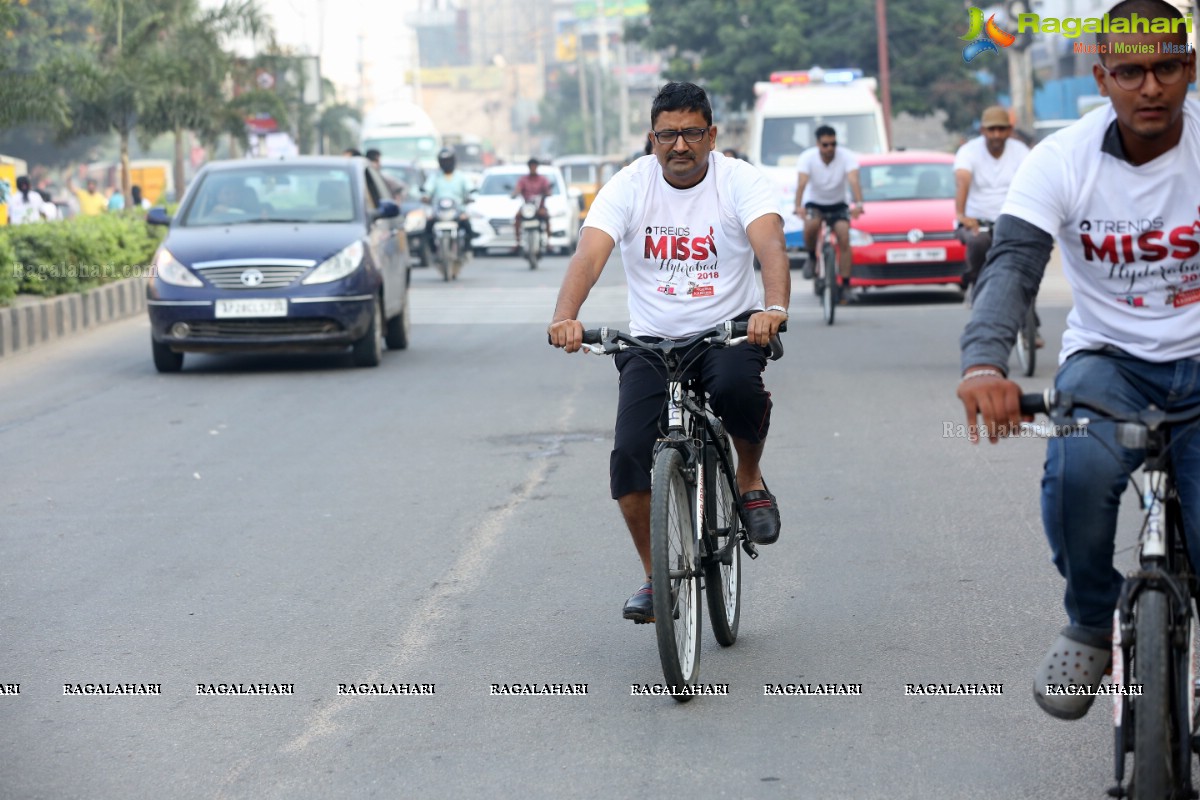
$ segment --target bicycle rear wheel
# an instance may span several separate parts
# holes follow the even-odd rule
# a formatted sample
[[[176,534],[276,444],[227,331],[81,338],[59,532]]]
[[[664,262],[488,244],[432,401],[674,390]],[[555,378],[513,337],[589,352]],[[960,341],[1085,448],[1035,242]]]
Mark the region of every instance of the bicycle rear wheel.
[[[700,630],[699,578],[696,561],[692,495],[684,475],[683,456],[675,448],[665,448],[655,457],[652,474],[650,526],[653,597],[656,633],[660,659],[667,685],[679,689],[697,682],[701,641]],[[683,701],[690,699],[689,695],[675,695],[676,700]]]
[[[735,491],[717,459],[713,457],[709,467],[713,480],[713,488],[706,513],[716,551],[732,545],[728,558],[730,563],[715,561],[705,566],[705,586],[711,628],[718,643],[726,647],[735,644],[740,618],[741,572],[741,549],[737,542],[739,519],[735,504]],[[727,442],[721,442],[727,457],[729,453]]]
[[[827,325],[833,325],[835,313],[838,302],[839,278],[834,250],[830,243],[825,243],[822,248],[824,281],[822,297],[822,307],[823,317]]]
[[[1021,327],[1018,332],[1016,348],[1024,376],[1032,376],[1036,369],[1036,345],[1037,331],[1036,314],[1032,305],[1027,311]]]
[[[1133,747],[1134,761],[1129,795],[1136,800],[1161,800],[1175,797],[1174,747],[1176,743],[1176,726],[1172,718],[1175,707],[1172,688],[1168,598],[1164,592],[1152,588],[1140,592],[1135,609],[1135,633],[1131,685],[1141,685],[1143,694],[1132,698],[1134,736]]]

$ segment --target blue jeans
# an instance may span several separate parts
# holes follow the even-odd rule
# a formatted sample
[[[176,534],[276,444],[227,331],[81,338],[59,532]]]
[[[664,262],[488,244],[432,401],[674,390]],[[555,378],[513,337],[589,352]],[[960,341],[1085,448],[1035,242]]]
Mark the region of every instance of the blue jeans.
[[[1115,440],[1115,423],[1092,421],[1085,436],[1066,436],[1049,440],[1042,487],[1043,522],[1055,565],[1067,581],[1064,603],[1070,622],[1105,636],[1111,635],[1112,616],[1124,579],[1112,566],[1120,496],[1128,485],[1128,475],[1142,463],[1145,451],[1124,449]],[[1142,361],[1112,347],[1101,351],[1078,352],[1069,357],[1056,375],[1056,388],[1096,401],[1116,411],[1138,411],[1152,403],[1168,411],[1186,410],[1200,404],[1200,361],[1186,360],[1158,364]],[[1193,425],[1173,430],[1170,451],[1175,468],[1189,553],[1200,554],[1200,440]]]

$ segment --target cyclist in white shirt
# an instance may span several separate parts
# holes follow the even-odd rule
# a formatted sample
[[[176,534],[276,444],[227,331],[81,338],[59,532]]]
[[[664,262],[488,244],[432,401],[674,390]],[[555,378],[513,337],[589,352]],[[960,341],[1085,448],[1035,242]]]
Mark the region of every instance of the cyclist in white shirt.
[[[956,188],[955,203],[959,234],[967,249],[967,268],[964,277],[966,290],[975,283],[992,242],[991,226],[997,218],[1018,167],[1030,151],[1025,144],[1012,138],[1013,127],[1007,110],[1000,106],[990,106],[981,114],[981,135],[965,143],[956,153],[954,165]]]
[[[598,193],[584,223],[578,247],[569,264],[548,331],[553,345],[574,353],[581,347],[583,327],[577,315],[614,249],[619,246],[629,288],[630,332],[643,339],[683,338],[732,319],[749,319],[749,345],[706,350],[696,363],[708,389],[713,409],[723,420],[738,455],[736,477],[747,513],[748,536],[755,543],[768,544],[779,538],[778,504],[763,480],[759,465],[770,421],[771,400],[762,380],[768,342],[786,318],[791,279],[774,189],[756,167],[716,152],[717,130],[705,90],[691,83],[668,83],[656,95],[651,112],[653,154],[639,158],[611,179]],[[638,551],[648,581],[624,605],[623,616],[638,623],[653,621],[649,528],[651,459],[666,396],[666,379],[660,365],[627,351],[614,359],[621,374],[614,446],[610,459],[610,486]],[[752,263],[756,256],[761,264],[762,290],[758,284]]]
[[[1196,54],[1188,46],[1181,11],[1162,0],[1124,0],[1108,11],[1108,20],[1165,20],[1176,33],[1101,33],[1098,44],[1111,49],[1092,66],[1099,93],[1112,101],[1040,143],[1019,168],[997,221],[994,241],[976,289],[972,318],[962,336],[962,376],[957,392],[972,427],[980,419],[991,442],[1018,428],[1020,387],[1006,378],[1007,359],[1025,311],[1035,294],[1056,236],[1075,303],[1068,317],[1055,385],[1060,391],[1089,398],[1121,413],[1133,413],[1154,404],[1168,413],[1200,405],[1200,188],[1200,104],[1187,98],[1188,84],[1196,80]],[[1129,474],[1142,462],[1144,451],[1123,447],[1112,422],[1092,421],[1086,435],[1050,438],[1042,484],[1042,519],[1055,565],[1066,580],[1064,603],[1068,624],[1049,649],[1034,678],[1034,700],[1056,718],[1077,719],[1087,713],[1095,694],[1050,695],[1049,683],[1097,687],[1111,658],[1112,616],[1124,579],[1112,566],[1119,504]],[[1200,551],[1200,438],[1193,430],[1171,440],[1187,548],[1195,561]]]
[[[815,132],[817,146],[805,150],[798,159],[798,179],[795,200],[795,214],[804,219],[804,244],[807,254],[802,273],[806,279],[812,278],[818,234],[822,220],[833,229],[838,241],[839,253],[838,271],[842,281],[841,304],[849,300],[852,263],[852,254],[849,242],[850,219],[857,219],[863,211],[863,195],[859,175],[859,164],[854,153],[845,148],[839,149],[835,129],[823,124]],[[847,205],[848,188],[852,190],[854,203],[851,207]]]

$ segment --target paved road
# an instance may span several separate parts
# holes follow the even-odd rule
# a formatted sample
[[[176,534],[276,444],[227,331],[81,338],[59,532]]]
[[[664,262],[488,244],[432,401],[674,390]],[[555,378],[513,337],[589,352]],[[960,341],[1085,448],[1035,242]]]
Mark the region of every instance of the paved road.
[[[957,337],[968,313],[950,292],[880,291],[824,327],[807,286],[797,280],[787,357],[768,369],[777,408],[764,469],[783,506],[784,536],[747,569],[741,638],[724,650],[705,632],[701,676],[730,693],[681,705],[663,697],[632,697],[631,686],[661,680],[651,629],[620,620],[620,604],[639,582],[637,564],[606,486],[616,372],[605,359],[565,355],[545,346],[544,328],[566,260],[550,257],[535,274],[510,257],[474,260],[454,285],[415,273],[413,344],[375,369],[354,369],[346,356],[190,357],[182,374],[161,377],[151,367],[146,321],[137,318],[0,364],[0,504],[0,685],[20,683],[20,694],[0,696],[0,798],[361,798],[685,796],[751,798],[1099,798],[1111,774],[1107,706],[1075,725],[1042,716],[1029,697],[1033,667],[1060,625],[1059,582],[1049,564],[1038,521],[1037,486],[1043,443],[1031,439],[975,448],[944,433],[956,424]],[[590,322],[624,324],[623,283],[614,263],[584,311]],[[766,697],[764,683],[861,683],[862,697]],[[1002,696],[906,697],[905,683],[1003,683]],[[491,684],[587,684],[587,696],[492,696]],[[63,684],[161,684],[158,696],[66,696]],[[1042,294],[1047,340],[1056,347],[1070,296],[1057,284]],[[348,684],[434,685],[434,694],[346,696],[337,687]],[[291,695],[200,695],[215,684],[294,685]],[[1052,371],[1048,364],[1027,385],[1040,388]]]

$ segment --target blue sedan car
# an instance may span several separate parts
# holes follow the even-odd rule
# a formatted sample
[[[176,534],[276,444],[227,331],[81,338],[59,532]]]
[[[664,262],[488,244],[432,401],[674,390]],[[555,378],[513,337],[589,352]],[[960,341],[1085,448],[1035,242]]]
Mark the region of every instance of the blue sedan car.
[[[148,295],[154,364],[161,373],[181,370],[185,352],[308,350],[351,347],[357,366],[378,366],[384,349],[405,349],[409,339],[409,269],[407,243],[397,207],[378,172],[365,159],[341,157],[299,157],[276,160],[254,159],[208,163],[197,175],[172,220],[163,209],[152,209],[147,221],[171,226],[155,257]]]

